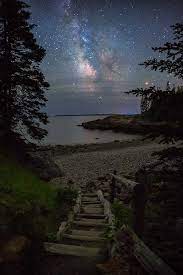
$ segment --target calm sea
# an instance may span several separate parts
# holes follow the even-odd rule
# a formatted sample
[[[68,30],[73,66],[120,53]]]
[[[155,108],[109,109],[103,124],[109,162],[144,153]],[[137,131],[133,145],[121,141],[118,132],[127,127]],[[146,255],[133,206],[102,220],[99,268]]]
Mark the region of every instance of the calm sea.
[[[106,117],[104,116],[91,115],[93,116],[58,116],[49,118],[50,123],[45,127],[48,131],[48,136],[44,139],[44,144],[50,144],[54,145],[58,144],[67,145],[84,144],[95,143],[103,143],[110,142],[116,140],[132,140],[136,136],[123,133],[115,133],[111,131],[88,130],[78,126],[83,122],[93,120]]]

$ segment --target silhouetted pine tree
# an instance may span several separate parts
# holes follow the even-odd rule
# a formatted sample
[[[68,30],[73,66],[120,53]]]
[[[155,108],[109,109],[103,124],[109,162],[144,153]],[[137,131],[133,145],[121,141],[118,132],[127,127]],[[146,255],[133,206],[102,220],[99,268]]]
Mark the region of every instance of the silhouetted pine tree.
[[[22,1],[16,0],[1,0],[0,3],[0,135],[7,138],[12,136],[16,133],[21,136],[20,129],[26,129],[27,132],[32,138],[40,140],[48,133],[43,129],[40,128],[40,123],[47,124],[47,115],[40,110],[45,105],[46,99],[44,94],[49,85],[45,80],[45,78],[39,67],[40,63],[45,55],[45,50],[37,44],[36,40],[32,32],[35,25],[29,23],[30,13],[28,10],[29,6]]]
[[[142,100],[142,109],[143,117],[153,121],[163,121],[167,124],[158,128],[152,133],[152,137],[163,136],[163,141],[168,142],[178,140],[183,140],[183,114],[182,110],[183,102],[183,90],[181,87],[177,88],[173,87],[173,88],[170,87],[170,83],[168,82],[165,90],[158,88],[154,87],[150,87],[145,89],[136,89],[127,93],[129,94],[133,94],[137,96],[141,96]],[[145,67],[149,67],[153,70],[159,70],[162,72],[166,71],[179,78],[183,78],[183,24],[178,23],[172,26],[174,35],[174,41],[165,43],[163,47],[153,48],[154,52],[155,51],[166,54],[165,59],[157,60],[156,58],[147,60],[140,65],[144,65]]]
[[[170,27],[174,30],[173,31],[174,38],[173,42],[169,42],[165,43],[162,47],[157,47],[153,48],[152,47],[153,51],[165,54],[167,58],[159,60],[155,58],[146,60],[144,63],[140,64],[146,66],[144,67],[149,67],[153,70],[158,70],[162,72],[166,71],[167,72],[174,75],[175,76],[181,78],[183,78],[183,23],[178,23]]]

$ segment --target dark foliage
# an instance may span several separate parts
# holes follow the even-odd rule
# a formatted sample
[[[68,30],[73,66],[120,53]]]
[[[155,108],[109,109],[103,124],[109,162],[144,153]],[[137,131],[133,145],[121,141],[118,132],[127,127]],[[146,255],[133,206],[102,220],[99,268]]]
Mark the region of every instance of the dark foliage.
[[[153,48],[152,47],[153,51],[165,54],[166,58],[165,59],[157,60],[156,58],[147,60],[143,63],[140,65],[144,65],[146,68],[149,67],[153,70],[158,70],[162,72],[166,71],[167,72],[174,75],[175,76],[181,78],[183,78],[183,25],[182,23],[178,23],[170,27],[173,29],[174,39],[174,41],[165,43],[162,47],[157,47]]]
[[[142,97],[141,106],[141,110],[143,118],[148,120],[151,122],[158,122],[162,124],[158,127],[152,125],[151,130],[150,137],[155,138],[153,137],[163,136],[162,141],[167,142],[172,142],[183,139],[183,114],[182,110],[183,102],[183,87],[173,88],[170,87],[168,82],[165,90],[158,88],[154,87],[149,87],[145,89],[136,89],[127,93]],[[183,78],[183,24],[179,23],[172,26],[174,36],[174,41],[165,43],[163,47],[154,48],[152,49],[156,52],[162,53],[166,54],[165,59],[159,60],[155,59],[150,59],[141,64],[154,70],[160,70],[161,72],[165,71],[172,74],[177,77]]]
[[[148,120],[151,125],[151,132],[148,137],[152,138],[162,136],[162,142],[172,142],[183,139],[183,114],[182,110],[183,102],[183,89],[180,87],[171,89],[167,84],[167,88],[164,90],[155,87],[155,86],[144,89],[136,89],[127,93],[129,94],[133,94],[137,96],[141,96],[143,100],[141,104],[141,108],[142,116],[144,120]]]
[[[22,1],[16,0],[2,0],[0,6],[0,130],[1,137],[11,137],[13,132],[18,133],[19,136],[25,137],[25,130],[31,138],[40,140],[46,135],[46,131],[40,128],[40,123],[47,124],[47,114],[41,111],[41,109],[45,105],[46,99],[44,94],[49,85],[45,80],[45,78],[39,67],[40,63],[45,55],[45,50],[37,44],[32,31],[35,25],[29,23],[30,13],[28,10],[29,6]]]

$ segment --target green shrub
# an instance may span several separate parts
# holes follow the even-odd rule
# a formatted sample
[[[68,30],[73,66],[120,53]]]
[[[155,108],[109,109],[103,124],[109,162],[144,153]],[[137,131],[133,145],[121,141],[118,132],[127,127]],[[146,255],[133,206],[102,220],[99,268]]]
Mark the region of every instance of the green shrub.
[[[126,225],[132,226],[132,213],[131,209],[123,204],[124,203],[118,200],[114,200],[116,201],[112,204],[112,212],[114,216],[113,225],[107,226],[105,233],[105,236],[108,240],[113,241],[114,239],[114,233],[119,229],[125,224]]]
[[[131,226],[132,226],[132,213],[131,209],[124,205],[121,201],[117,200],[112,204],[112,211],[115,218],[115,228],[118,229],[124,224]]]
[[[61,202],[68,203],[68,202],[71,203],[73,205],[77,197],[78,191],[70,187],[66,187],[68,188],[60,188],[57,190],[57,194],[56,198],[57,202],[63,203]]]
[[[47,234],[47,241],[50,242],[56,242],[57,241],[57,237],[55,232],[51,232]]]
[[[14,233],[18,233],[27,235],[31,237],[45,238],[56,233],[62,220],[68,213],[74,203],[77,193],[76,191],[70,188],[65,188],[57,187],[41,180],[31,172],[21,166],[16,161],[0,155],[0,225],[6,226]]]

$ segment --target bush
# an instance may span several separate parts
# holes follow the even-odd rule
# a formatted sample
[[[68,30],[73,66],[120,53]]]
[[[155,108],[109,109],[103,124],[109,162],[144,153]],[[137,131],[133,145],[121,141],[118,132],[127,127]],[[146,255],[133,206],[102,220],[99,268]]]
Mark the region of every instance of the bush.
[[[108,226],[106,229],[105,235],[107,239],[113,241],[114,239],[114,233],[119,229],[125,224],[126,225],[132,226],[132,213],[131,209],[124,205],[122,201],[116,200],[112,205],[112,212],[114,216],[114,218],[113,225]]]
[[[71,203],[71,205],[73,205],[75,201],[75,200],[77,197],[77,190],[74,189],[70,187],[66,187],[68,188],[62,188],[58,189],[56,198],[57,202],[62,203]]]
[[[21,167],[19,163],[4,156],[0,155],[0,234],[7,235],[16,234],[16,233],[25,235],[32,238],[38,238],[45,239],[49,236],[55,234],[62,220],[68,213],[74,203],[77,193],[76,191],[70,188],[58,188],[46,182],[42,181],[31,172]]]
[[[115,227],[116,229],[120,229],[123,224],[125,224],[131,226],[132,226],[132,213],[131,209],[124,205],[121,201],[117,200],[112,204],[112,211],[115,218]]]

